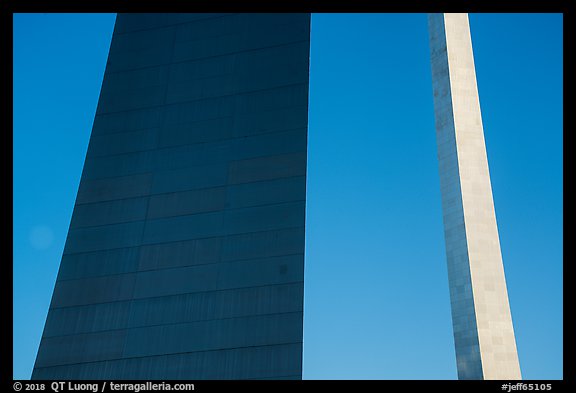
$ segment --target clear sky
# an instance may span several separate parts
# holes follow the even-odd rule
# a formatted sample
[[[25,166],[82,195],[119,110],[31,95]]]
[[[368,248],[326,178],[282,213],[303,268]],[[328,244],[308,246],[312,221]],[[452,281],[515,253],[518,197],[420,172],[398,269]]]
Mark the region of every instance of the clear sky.
[[[311,45],[303,377],[307,379],[457,379],[453,342],[436,149],[426,14],[312,14]],[[470,22],[488,157],[501,245],[521,367],[524,379],[562,379],[563,144],[562,125],[562,14],[470,14]],[[87,148],[116,14],[15,14],[14,23],[14,379],[28,379],[31,374],[57,274]]]

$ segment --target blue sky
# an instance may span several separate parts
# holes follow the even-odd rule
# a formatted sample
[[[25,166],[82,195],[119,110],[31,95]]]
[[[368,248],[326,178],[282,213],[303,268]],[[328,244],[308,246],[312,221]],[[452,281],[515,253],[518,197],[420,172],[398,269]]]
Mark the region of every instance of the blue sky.
[[[308,379],[456,379],[437,161],[426,14],[312,14],[310,92],[303,378]],[[503,258],[522,372],[525,379],[562,379],[563,144],[562,125],[562,14],[470,14],[470,20],[483,121]],[[14,19],[14,279],[14,379],[29,379],[52,293],[78,187],[109,48],[116,14],[15,14]]]

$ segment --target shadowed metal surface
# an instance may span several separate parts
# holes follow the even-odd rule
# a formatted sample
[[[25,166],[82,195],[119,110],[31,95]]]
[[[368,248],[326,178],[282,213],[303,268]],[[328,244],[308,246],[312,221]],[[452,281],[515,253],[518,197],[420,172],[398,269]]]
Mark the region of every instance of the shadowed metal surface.
[[[32,378],[36,379],[302,379],[303,292],[310,22],[310,14],[118,14],[92,133],[65,248]]]

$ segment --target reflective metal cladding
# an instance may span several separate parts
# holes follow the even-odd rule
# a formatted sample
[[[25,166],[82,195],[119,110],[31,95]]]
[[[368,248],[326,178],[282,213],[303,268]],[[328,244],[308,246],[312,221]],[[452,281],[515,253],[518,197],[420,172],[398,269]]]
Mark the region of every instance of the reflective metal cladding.
[[[36,379],[302,379],[303,295],[310,34],[310,14],[118,14],[86,159],[59,271],[32,377]],[[437,143],[456,359],[459,379],[521,379],[520,369],[506,286],[490,180],[467,14],[430,14],[429,25]]]
[[[310,14],[118,14],[85,163],[57,280],[32,377],[36,379],[302,379],[302,365],[304,244],[310,33]]]
[[[454,338],[459,379],[521,379],[521,374],[509,304],[492,193],[477,86],[468,14],[430,14],[429,25],[432,73],[440,179]]]

